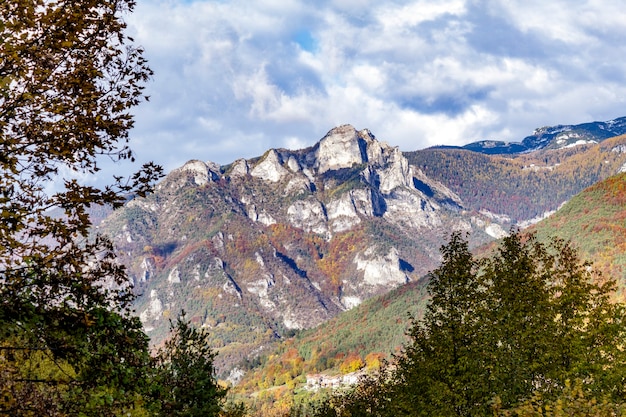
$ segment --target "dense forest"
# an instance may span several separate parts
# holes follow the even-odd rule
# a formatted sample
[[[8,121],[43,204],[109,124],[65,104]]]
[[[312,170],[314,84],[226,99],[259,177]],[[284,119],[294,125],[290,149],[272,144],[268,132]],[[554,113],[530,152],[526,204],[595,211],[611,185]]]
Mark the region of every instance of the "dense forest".
[[[626,287],[626,229],[624,221],[626,217],[626,174],[622,173],[595,184],[573,198],[556,213],[534,227],[540,239],[546,239],[550,236],[558,235],[564,239],[572,241],[579,249],[581,257],[593,261],[595,267],[605,275],[612,277],[618,281],[618,289],[615,295],[617,300],[625,301],[624,291]]]

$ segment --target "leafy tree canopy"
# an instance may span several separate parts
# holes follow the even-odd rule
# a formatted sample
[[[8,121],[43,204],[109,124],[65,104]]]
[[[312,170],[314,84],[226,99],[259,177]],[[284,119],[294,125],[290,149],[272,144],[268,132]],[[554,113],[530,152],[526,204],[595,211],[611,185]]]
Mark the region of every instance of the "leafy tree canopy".
[[[149,357],[146,337],[139,322],[130,316],[129,305],[133,297],[125,272],[115,261],[111,244],[105,237],[88,238],[91,225],[87,210],[94,205],[121,205],[124,192],[146,193],[153,181],[161,175],[161,167],[149,163],[130,179],[115,178],[114,185],[98,189],[61,176],[62,172],[97,173],[99,157],[133,160],[133,154],[127,145],[133,120],[130,110],[143,99],[143,84],[152,75],[140,49],[124,33],[123,15],[134,8],[134,0],[9,0],[0,2],[0,330],[0,415],[112,415],[134,407]]]
[[[209,346],[208,332],[197,329],[184,320],[184,311],[176,322],[170,324],[173,335],[157,353],[151,389],[155,407],[158,415],[166,416],[195,417],[206,417],[217,416],[221,409],[221,403],[226,393],[225,389],[219,386],[214,377],[215,370],[213,364],[215,354]]]

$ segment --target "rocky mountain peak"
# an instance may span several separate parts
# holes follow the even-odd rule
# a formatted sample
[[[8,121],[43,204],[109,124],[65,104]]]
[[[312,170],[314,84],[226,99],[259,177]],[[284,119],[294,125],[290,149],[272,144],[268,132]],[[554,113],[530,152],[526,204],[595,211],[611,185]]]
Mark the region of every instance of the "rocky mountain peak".
[[[367,140],[352,125],[344,125],[335,128],[328,132],[326,136],[320,140],[313,152],[307,159],[314,161],[314,167],[320,173],[343,168],[348,168],[355,164],[360,164],[367,161]]]
[[[219,180],[221,167],[217,164],[212,162],[205,162],[198,160],[190,160],[181,167],[173,170],[157,188],[167,187],[165,188],[177,189],[185,186],[191,184],[198,186],[202,186],[212,181]]]
[[[133,200],[107,220],[106,227],[139,291],[151,296],[139,298],[136,308],[144,325],[155,341],[161,340],[167,329],[166,317],[184,309],[194,320],[209,328],[217,340],[230,340],[233,331],[253,335],[220,368],[225,369],[287,329],[298,329],[314,326],[372,296],[383,293],[410,280],[416,280],[439,260],[432,249],[440,246],[442,231],[458,229],[475,230],[481,242],[492,238],[484,231],[490,223],[468,220],[462,211],[463,202],[442,184],[430,179],[397,148],[376,139],[369,130],[344,125],[332,129],[314,146],[301,150],[271,149],[258,158],[239,159],[223,167],[213,163],[193,160],[170,172],[151,195]]]
[[[307,163],[319,174],[323,174],[329,171],[350,168],[356,165],[367,164],[363,173],[365,180],[372,186],[379,190],[386,195],[398,186],[412,187],[412,174],[408,162],[397,147],[392,147],[385,142],[379,142],[368,129],[357,131],[352,125],[342,125],[331,130],[326,134],[306,157]]]
[[[133,199],[103,222],[99,230],[111,236],[139,294],[135,309],[155,344],[167,337],[167,319],[184,309],[195,323],[209,329],[219,353],[217,369],[226,373],[246,358],[254,357],[273,341],[294,329],[310,328],[368,299],[410,281],[417,281],[441,261],[437,249],[452,230],[470,231],[475,246],[504,235],[512,221],[499,210],[548,195],[556,202],[560,196],[556,191],[530,194],[527,200],[519,200],[518,189],[525,190],[523,179],[535,189],[544,183],[562,184],[551,178],[566,178],[589,158],[591,169],[581,171],[581,185],[599,166],[607,173],[626,165],[625,140],[610,140],[592,158],[569,150],[532,157],[507,160],[492,158],[470,152],[438,150],[404,153],[368,132],[346,125],[333,128],[316,145],[300,150],[271,149],[257,158],[239,159],[224,167],[194,159],[169,174],[150,195]],[[537,171],[541,177],[528,176]]]

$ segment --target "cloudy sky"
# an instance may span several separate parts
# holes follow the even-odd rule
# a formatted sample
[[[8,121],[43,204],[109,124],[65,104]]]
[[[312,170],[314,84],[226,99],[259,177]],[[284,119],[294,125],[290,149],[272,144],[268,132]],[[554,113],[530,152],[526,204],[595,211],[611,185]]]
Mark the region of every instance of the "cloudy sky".
[[[142,45],[156,75],[146,88],[151,100],[138,106],[131,144],[140,161],[153,160],[170,170],[193,158],[227,164],[238,158],[255,157],[272,147],[297,149],[312,145],[334,126],[345,124],[370,129],[377,138],[408,151],[439,144],[463,144],[482,139],[518,141],[543,125],[582,123],[595,120],[604,121],[626,115],[626,7],[614,0],[437,0],[397,1],[343,0],[329,1],[269,0],[138,0],[135,12],[125,18],[137,43]]]

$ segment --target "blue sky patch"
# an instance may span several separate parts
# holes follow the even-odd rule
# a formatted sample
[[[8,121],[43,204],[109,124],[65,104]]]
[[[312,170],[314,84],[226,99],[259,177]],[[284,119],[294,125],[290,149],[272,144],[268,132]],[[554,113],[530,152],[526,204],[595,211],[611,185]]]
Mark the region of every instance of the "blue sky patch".
[[[301,30],[295,34],[293,40],[304,50],[310,52],[315,52],[317,46],[316,42],[314,38],[310,32],[306,30]]]

